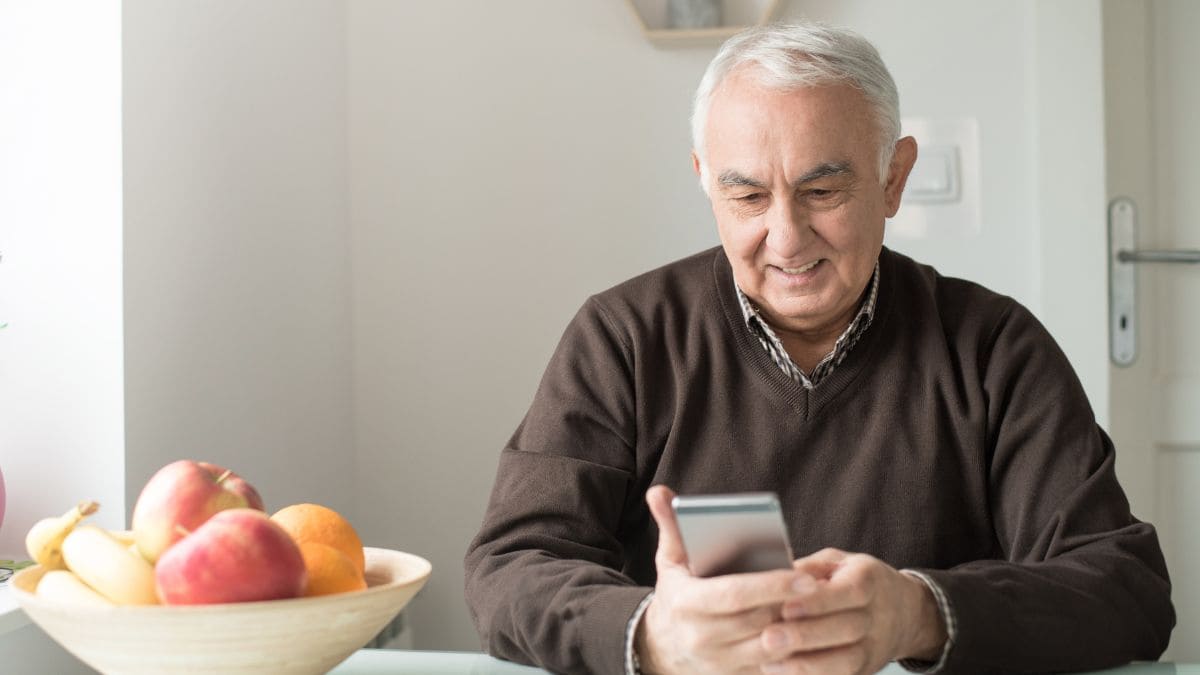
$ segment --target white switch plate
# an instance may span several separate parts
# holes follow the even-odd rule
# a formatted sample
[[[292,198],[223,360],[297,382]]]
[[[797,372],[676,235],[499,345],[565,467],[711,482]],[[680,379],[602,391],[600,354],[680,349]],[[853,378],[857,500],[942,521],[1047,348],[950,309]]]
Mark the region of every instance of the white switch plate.
[[[977,236],[981,230],[980,179],[978,124],[976,118],[935,118],[913,117],[902,119],[902,135],[915,137],[918,147],[918,159],[905,190],[898,213],[888,221],[887,236],[901,239],[921,239],[950,234]]]
[[[919,151],[919,155],[906,183],[903,200],[910,204],[944,203],[957,201],[961,195],[960,165],[957,146],[949,145],[923,146]]]

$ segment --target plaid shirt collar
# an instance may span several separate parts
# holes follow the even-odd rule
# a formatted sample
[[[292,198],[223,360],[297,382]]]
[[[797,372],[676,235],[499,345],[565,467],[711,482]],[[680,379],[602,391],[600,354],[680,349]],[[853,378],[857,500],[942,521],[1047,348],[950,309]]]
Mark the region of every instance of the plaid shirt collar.
[[[841,363],[869,326],[873,318],[880,282],[880,266],[877,260],[867,295],[854,318],[836,342],[832,351],[818,363],[810,374],[804,373],[793,361],[777,335],[762,317],[758,309],[735,282],[735,288],[747,326],[755,335],[776,364],[788,375],[807,389],[813,389]]]

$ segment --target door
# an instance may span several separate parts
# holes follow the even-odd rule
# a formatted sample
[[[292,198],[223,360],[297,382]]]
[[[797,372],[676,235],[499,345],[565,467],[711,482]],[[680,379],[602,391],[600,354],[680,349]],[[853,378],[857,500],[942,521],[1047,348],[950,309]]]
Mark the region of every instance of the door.
[[[1200,530],[1195,523],[1200,511],[1200,265],[1182,262],[1130,263],[1136,283],[1136,356],[1129,366],[1110,365],[1110,427],[1117,449],[1117,472],[1129,496],[1135,515],[1156,524],[1171,574],[1178,621],[1165,660],[1200,661]],[[1195,73],[1200,61],[1200,4],[1191,0],[1106,0],[1103,6],[1107,187],[1110,201],[1128,197],[1136,207],[1136,245],[1138,249],[1200,250],[1200,124],[1200,79]]]

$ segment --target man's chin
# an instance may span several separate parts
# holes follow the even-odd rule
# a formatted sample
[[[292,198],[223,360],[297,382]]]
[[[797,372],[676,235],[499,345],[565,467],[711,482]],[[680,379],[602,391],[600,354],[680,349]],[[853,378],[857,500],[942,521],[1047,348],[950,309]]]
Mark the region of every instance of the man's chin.
[[[772,324],[772,325],[792,330],[802,330],[820,325],[828,317],[828,311],[824,307],[809,300],[800,300],[793,298],[783,298],[773,302],[769,301],[762,308]]]

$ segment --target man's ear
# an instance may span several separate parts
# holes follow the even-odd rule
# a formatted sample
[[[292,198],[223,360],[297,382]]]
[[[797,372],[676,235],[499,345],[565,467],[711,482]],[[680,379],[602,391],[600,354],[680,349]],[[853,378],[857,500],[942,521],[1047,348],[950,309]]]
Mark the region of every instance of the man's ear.
[[[886,217],[890,218],[894,216],[899,208],[904,187],[917,158],[918,150],[917,143],[913,137],[909,136],[899,139],[896,143],[892,159],[889,168],[889,174],[885,188]]]
[[[698,155],[695,150],[692,150],[691,157],[694,171],[699,181],[699,185],[701,189],[711,200],[711,196],[708,185],[706,183],[706,178],[704,168]]]

